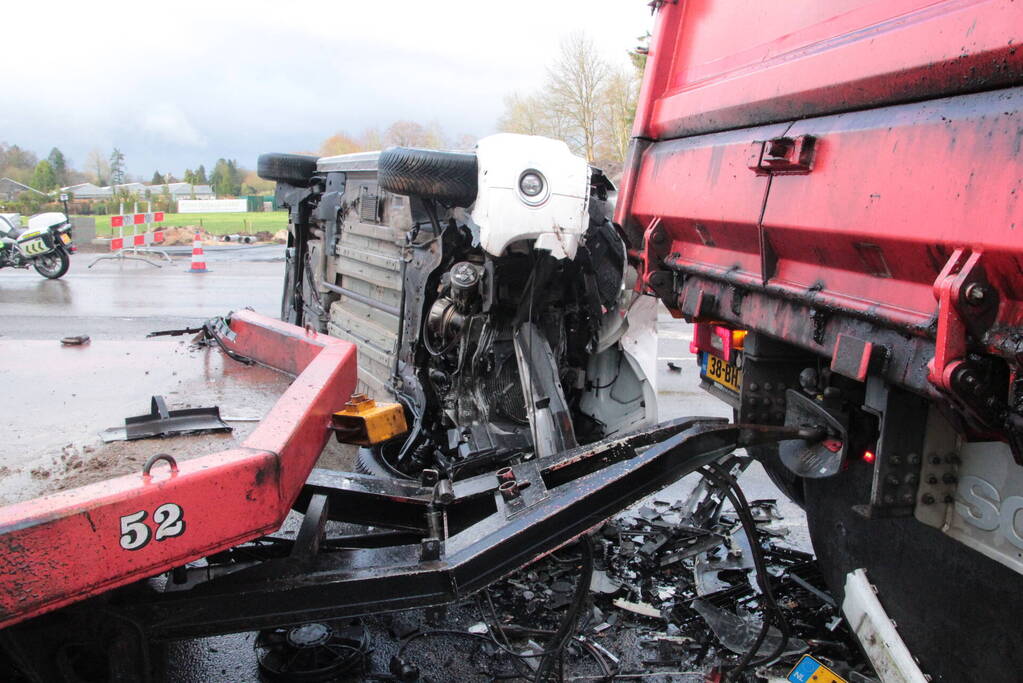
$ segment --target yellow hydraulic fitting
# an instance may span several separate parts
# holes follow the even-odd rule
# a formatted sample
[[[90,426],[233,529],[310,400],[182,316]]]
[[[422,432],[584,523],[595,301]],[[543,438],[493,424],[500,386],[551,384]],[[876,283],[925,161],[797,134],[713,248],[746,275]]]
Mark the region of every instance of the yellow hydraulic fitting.
[[[365,446],[371,446],[384,442],[408,431],[404,410],[399,403],[378,403],[364,394],[357,393],[352,395],[342,411],[334,413],[332,417],[332,427],[339,442]]]

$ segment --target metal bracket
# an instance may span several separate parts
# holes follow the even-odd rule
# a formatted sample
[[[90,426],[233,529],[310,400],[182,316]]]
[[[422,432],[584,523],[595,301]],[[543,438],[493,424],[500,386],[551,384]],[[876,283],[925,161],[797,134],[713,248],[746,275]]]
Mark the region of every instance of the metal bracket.
[[[934,294],[938,302],[937,317],[937,329],[934,356],[928,366],[928,378],[936,386],[948,392],[953,392],[953,373],[964,363],[967,350],[967,334],[970,328],[983,327],[983,321],[977,317],[990,318],[989,314],[997,310],[997,292],[989,284],[981,264],[982,252],[973,252],[957,248],[934,282]]]
[[[754,141],[750,147],[747,162],[748,167],[758,175],[785,175],[808,174],[813,168],[817,147],[817,137],[810,135],[802,135],[794,138],[784,137],[773,138],[766,141]]]

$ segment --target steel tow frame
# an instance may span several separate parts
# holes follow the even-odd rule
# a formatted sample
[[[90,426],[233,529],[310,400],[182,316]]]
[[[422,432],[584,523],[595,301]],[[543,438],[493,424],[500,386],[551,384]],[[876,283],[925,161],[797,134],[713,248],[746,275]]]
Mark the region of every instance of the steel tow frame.
[[[306,515],[296,538],[268,537],[207,558],[207,563],[181,571],[156,592],[124,602],[117,607],[155,640],[180,639],[452,603],[477,591],[586,533],[629,505],[741,447],[813,436],[806,428],[731,425],[718,418],[685,418],[625,437],[613,439],[449,484],[443,479],[429,485],[326,470],[314,470],[296,504]],[[367,534],[332,537],[324,532],[327,519],[371,525],[377,530]]]

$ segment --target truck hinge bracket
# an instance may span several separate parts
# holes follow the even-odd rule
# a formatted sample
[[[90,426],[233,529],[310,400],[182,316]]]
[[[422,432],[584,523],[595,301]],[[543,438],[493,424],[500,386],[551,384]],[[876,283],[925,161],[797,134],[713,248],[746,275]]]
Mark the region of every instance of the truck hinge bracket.
[[[981,336],[984,328],[992,322],[997,309],[997,292],[988,282],[981,261],[984,254],[963,249],[956,249],[934,282],[934,293],[937,300],[937,325],[934,356],[928,367],[928,379],[937,387],[947,392],[954,391],[953,378],[956,372],[966,361],[968,334],[972,331],[978,340]]]

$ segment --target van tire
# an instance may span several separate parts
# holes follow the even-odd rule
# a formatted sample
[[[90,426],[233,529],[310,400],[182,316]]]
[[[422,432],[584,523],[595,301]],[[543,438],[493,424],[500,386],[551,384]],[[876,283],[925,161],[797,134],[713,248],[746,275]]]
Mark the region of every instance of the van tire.
[[[267,153],[259,156],[257,164],[257,173],[262,179],[285,183],[299,187],[308,187],[311,183],[311,179],[315,175],[318,158],[314,156],[278,153]]]
[[[467,207],[475,201],[477,193],[477,159],[475,154],[398,147],[394,147],[381,152],[378,163],[378,178],[380,187],[392,193],[434,200],[449,206]]]

